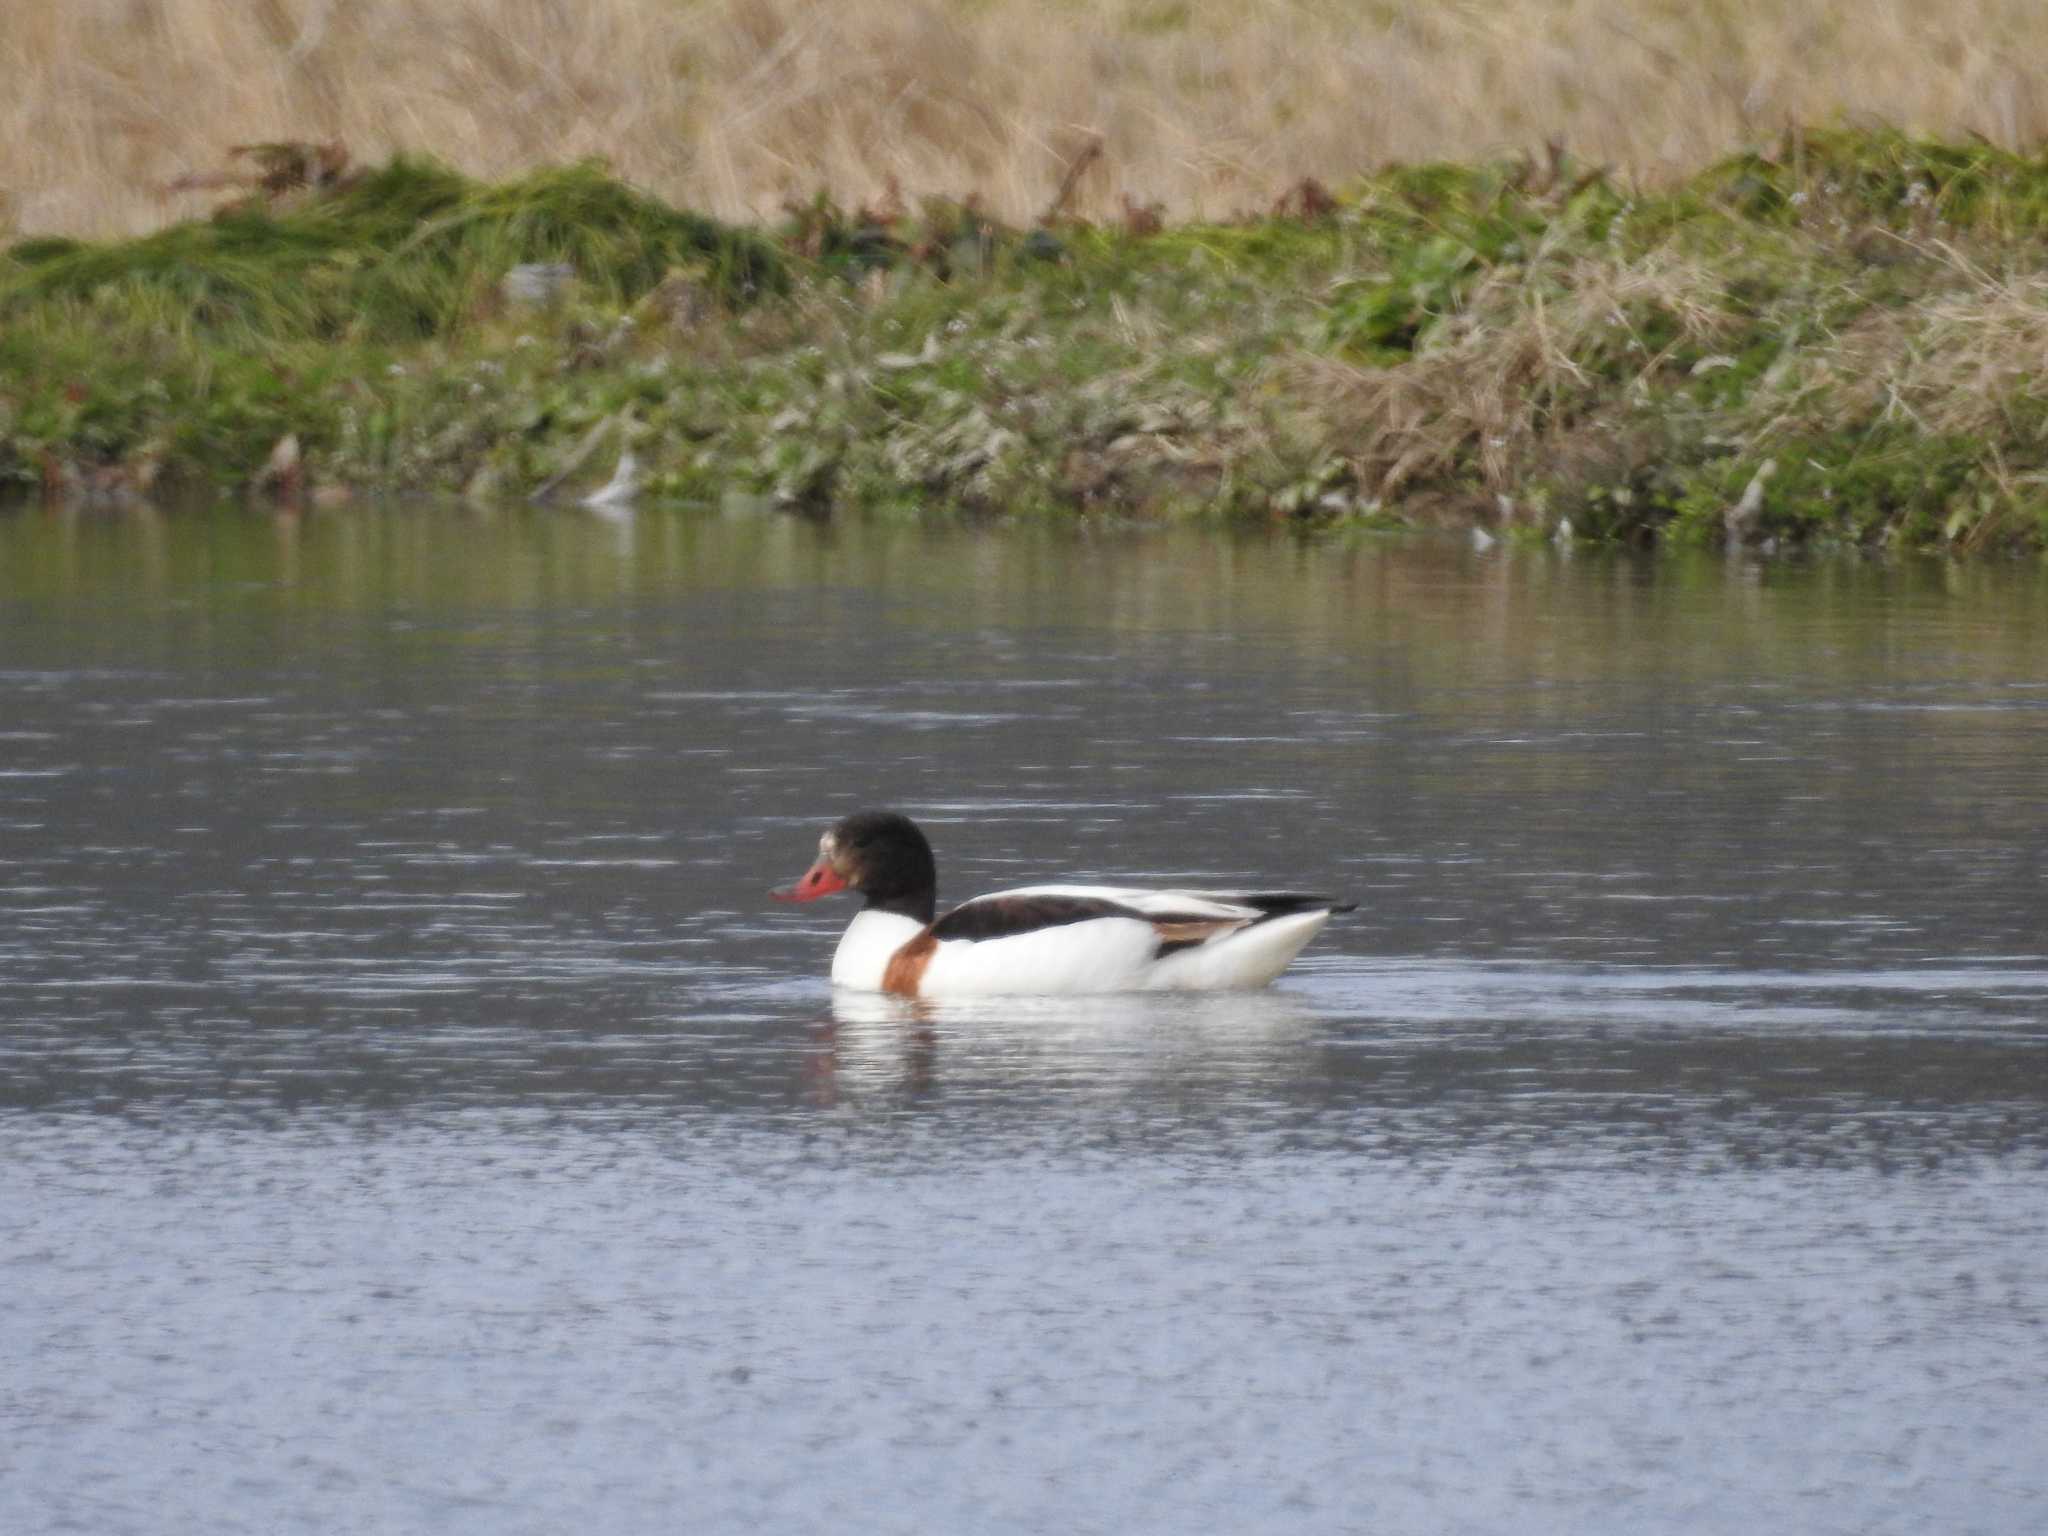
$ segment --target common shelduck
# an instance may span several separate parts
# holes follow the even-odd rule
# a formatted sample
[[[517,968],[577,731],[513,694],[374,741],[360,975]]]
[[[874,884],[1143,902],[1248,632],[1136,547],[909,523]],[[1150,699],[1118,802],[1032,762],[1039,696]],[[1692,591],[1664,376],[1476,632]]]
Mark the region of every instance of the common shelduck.
[[[838,987],[919,997],[1006,994],[1090,993],[1157,989],[1213,990],[1263,988],[1281,972],[1334,913],[1355,907],[1321,895],[1140,889],[1106,886],[1040,885],[982,895],[936,917],[936,865],[929,843],[915,823],[899,813],[869,811],[844,817],[820,838],[818,858],[798,881],[771,894],[783,901],[808,901],[849,889],[867,897],[835,950],[830,977]]]

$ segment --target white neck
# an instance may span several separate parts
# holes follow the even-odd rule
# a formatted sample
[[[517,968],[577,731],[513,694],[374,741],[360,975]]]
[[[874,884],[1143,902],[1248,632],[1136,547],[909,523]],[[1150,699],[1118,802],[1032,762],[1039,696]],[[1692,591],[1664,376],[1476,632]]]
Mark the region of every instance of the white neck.
[[[867,991],[880,991],[888,962],[900,947],[923,930],[924,925],[907,916],[870,909],[858,913],[845,932],[834,955],[830,978],[835,985]]]

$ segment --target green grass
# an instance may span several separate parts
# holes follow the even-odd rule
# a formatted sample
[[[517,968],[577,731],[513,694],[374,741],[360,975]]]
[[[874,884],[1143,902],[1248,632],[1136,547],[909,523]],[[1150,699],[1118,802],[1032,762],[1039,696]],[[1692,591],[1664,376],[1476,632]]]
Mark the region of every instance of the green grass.
[[[820,199],[770,233],[734,229],[652,200],[588,165],[482,186],[428,162],[397,160],[330,195],[276,208],[248,207],[119,244],[32,241],[0,256],[0,478],[80,495],[251,484],[283,437],[302,446],[309,487],[515,494],[602,478],[628,442],[648,471],[647,496],[712,501],[737,492],[802,511],[1207,517],[1374,524],[1478,520],[1507,532],[1627,542],[1765,541],[1963,548],[2039,547],[2048,528],[2048,398],[2037,359],[2048,338],[2048,162],[1890,132],[1805,133],[1651,196],[1564,160],[1391,167],[1337,189],[1329,212],[1140,233],[1105,226],[1009,231],[962,203],[848,212]],[[565,262],[577,279],[557,305],[525,308],[500,292],[511,266]]]
[[[400,158],[323,197],[277,211],[256,203],[125,242],[97,244],[45,239],[17,245],[0,271],[0,317],[17,318],[62,301],[174,306],[196,331],[222,338],[269,342],[301,339],[402,342],[447,334],[490,297],[499,277],[516,263],[568,262],[595,288],[595,296],[623,303],[639,298],[677,265],[693,265],[733,301],[787,288],[786,265],[766,240],[647,198],[589,164],[549,170],[500,185],[480,185],[431,162]]]

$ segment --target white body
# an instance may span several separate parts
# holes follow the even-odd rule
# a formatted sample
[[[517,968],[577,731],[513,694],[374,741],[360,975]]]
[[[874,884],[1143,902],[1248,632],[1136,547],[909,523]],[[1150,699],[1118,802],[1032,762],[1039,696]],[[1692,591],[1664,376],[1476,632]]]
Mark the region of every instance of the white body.
[[[1328,920],[1327,908],[1260,920],[1260,912],[1219,893],[1046,885],[995,893],[976,901],[1013,897],[1056,896],[1100,898],[1144,912],[1244,924],[1224,929],[1200,943],[1158,957],[1159,934],[1151,922],[1135,917],[1105,916],[998,938],[940,940],[918,984],[917,995],[929,997],[1005,994],[1095,993],[1138,990],[1219,990],[1259,988],[1272,982]],[[891,958],[924,927],[909,916],[864,910],[853,918],[835,953],[830,977],[836,986],[879,992]]]

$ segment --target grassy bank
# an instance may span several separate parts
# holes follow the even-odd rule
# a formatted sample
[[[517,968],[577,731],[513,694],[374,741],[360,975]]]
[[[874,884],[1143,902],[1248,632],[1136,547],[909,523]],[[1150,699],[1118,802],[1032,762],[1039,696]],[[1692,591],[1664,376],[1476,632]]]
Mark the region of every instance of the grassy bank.
[[[1639,190],[1563,157],[1393,168],[1329,189],[1307,182],[1257,220],[1166,225],[1143,207],[1112,223],[1009,227],[968,205],[803,206],[767,235],[679,211],[584,166],[489,185],[408,160],[125,242],[21,241],[0,260],[0,478],[60,496],[111,499],[221,483],[304,504],[352,487],[569,498],[605,479],[630,448],[647,498],[751,496],[799,510],[944,510],[1476,523],[1512,535],[1672,541],[1828,541],[1969,548],[2039,546],[2047,537],[2048,163],[1979,145],[1830,131],[1792,137],[1658,191]],[[524,269],[540,262],[574,273],[565,284]]]

